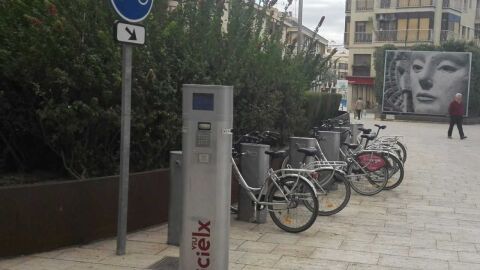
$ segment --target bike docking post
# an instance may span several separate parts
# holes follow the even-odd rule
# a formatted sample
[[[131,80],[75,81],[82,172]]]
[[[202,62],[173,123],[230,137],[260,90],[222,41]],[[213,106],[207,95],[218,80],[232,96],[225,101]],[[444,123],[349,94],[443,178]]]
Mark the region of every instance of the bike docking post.
[[[356,144],[359,142],[357,141],[359,136],[362,132],[358,129],[361,128],[362,128],[365,126],[362,124],[350,124],[350,128],[352,135],[350,143],[355,144]]]
[[[340,140],[340,132],[332,131],[318,131],[317,134],[317,139],[323,153],[324,153],[325,157],[328,161],[336,161],[340,160],[340,154],[339,150]]]
[[[347,142],[346,140],[348,136],[347,130],[348,131],[350,131],[350,127],[334,127],[333,131],[339,132],[340,134],[340,140],[338,145],[340,148],[341,144],[342,143]]]
[[[183,199],[182,197],[183,193],[182,162],[182,151],[170,151],[170,189],[168,221],[168,235],[167,244],[179,246],[180,242],[181,229],[182,221],[182,207]]]
[[[300,168],[300,167],[303,162],[304,158],[304,154],[301,153],[297,151],[299,148],[303,148],[316,147],[316,139],[314,138],[298,137],[290,137],[289,140],[289,164],[294,168]],[[308,163],[314,161],[313,157],[308,157],[306,161],[306,163]]]
[[[268,175],[268,170],[270,166],[269,157],[265,152],[271,149],[269,145],[258,144],[242,143],[241,146],[241,173],[249,186],[254,187],[261,187]],[[259,210],[257,205],[257,211],[255,211],[253,202],[247,194],[247,193],[244,189],[240,189],[239,195],[238,212],[238,219],[244,221],[251,222],[253,217],[256,223],[266,223],[267,212],[266,209]]]
[[[206,269],[213,270],[228,269],[229,253],[230,204],[231,194],[231,173],[233,110],[233,87],[229,86],[199,85],[184,85],[182,90],[183,94],[182,160],[183,172],[183,193],[182,228],[180,243],[180,260],[179,269]]]

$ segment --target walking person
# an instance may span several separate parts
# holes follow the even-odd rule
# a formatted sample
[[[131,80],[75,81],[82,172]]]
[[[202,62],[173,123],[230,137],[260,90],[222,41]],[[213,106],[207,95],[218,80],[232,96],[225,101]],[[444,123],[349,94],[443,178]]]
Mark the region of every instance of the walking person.
[[[462,94],[458,93],[454,96],[454,100],[450,103],[449,107],[450,123],[450,125],[448,131],[448,138],[451,139],[453,128],[456,123],[460,135],[460,139],[464,140],[468,137],[464,135],[462,124],[464,112],[464,105],[462,102]]]
[[[361,118],[362,111],[364,108],[364,103],[361,97],[359,97],[357,101],[355,103],[355,112],[356,116],[358,119],[359,121]],[[355,115],[354,118],[355,120]]]

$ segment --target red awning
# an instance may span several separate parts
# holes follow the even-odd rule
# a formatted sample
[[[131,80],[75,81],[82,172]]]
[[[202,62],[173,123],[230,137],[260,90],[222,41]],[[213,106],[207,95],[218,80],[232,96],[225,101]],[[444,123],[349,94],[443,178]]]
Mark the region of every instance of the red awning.
[[[374,84],[374,78],[372,77],[366,77],[350,76],[346,76],[346,80],[347,79],[349,84],[356,85],[368,85],[373,86]]]

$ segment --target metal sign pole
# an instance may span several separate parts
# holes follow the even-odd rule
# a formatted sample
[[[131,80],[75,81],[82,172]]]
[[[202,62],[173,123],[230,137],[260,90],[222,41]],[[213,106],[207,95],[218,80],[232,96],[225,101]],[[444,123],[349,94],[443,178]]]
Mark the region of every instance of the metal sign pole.
[[[130,144],[131,109],[131,93],[132,71],[132,46],[127,44],[122,44],[122,80],[121,131],[120,164],[119,195],[118,213],[117,234],[117,255],[124,255],[126,248],[127,220],[129,179],[129,166]]]

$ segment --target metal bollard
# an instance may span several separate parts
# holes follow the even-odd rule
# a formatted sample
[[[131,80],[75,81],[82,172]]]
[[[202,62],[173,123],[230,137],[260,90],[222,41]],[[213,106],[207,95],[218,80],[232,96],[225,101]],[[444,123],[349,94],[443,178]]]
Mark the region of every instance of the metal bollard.
[[[169,202],[168,225],[168,236],[167,243],[171,245],[179,246],[181,233],[182,221],[182,199],[183,193],[182,162],[182,151],[170,151],[170,191]]]
[[[362,133],[359,129],[359,128],[363,128],[365,126],[362,124],[350,124],[350,129],[352,133],[352,137],[350,143],[355,144],[359,143],[358,142],[358,136]]]
[[[299,168],[303,162],[304,158],[304,154],[297,151],[300,148],[316,147],[316,139],[314,138],[298,137],[290,137],[289,141],[289,164],[294,168]],[[309,157],[306,161],[305,163],[309,163],[309,162],[313,161],[313,157]]]
[[[318,137],[319,137],[318,141],[322,151],[328,161],[338,161],[340,157],[339,144],[340,146],[340,132],[330,131],[318,131]]]
[[[241,158],[241,172],[248,185],[252,187],[259,187],[264,184],[264,181],[268,174],[268,170],[270,166],[269,161],[269,156],[264,152],[271,149],[269,145],[241,143],[241,151],[243,154]],[[260,211],[256,211],[257,215],[258,216],[254,217],[254,206],[246,191],[241,188],[239,193],[238,214],[238,219],[244,221],[250,222],[252,218],[255,218],[256,223],[265,223],[266,221],[267,213],[266,208]]]
[[[333,131],[340,132],[340,137],[339,146],[341,146],[341,143],[346,142],[350,142],[348,141],[347,141],[348,135],[345,131],[351,130],[350,129],[350,127],[335,127],[333,130]]]

